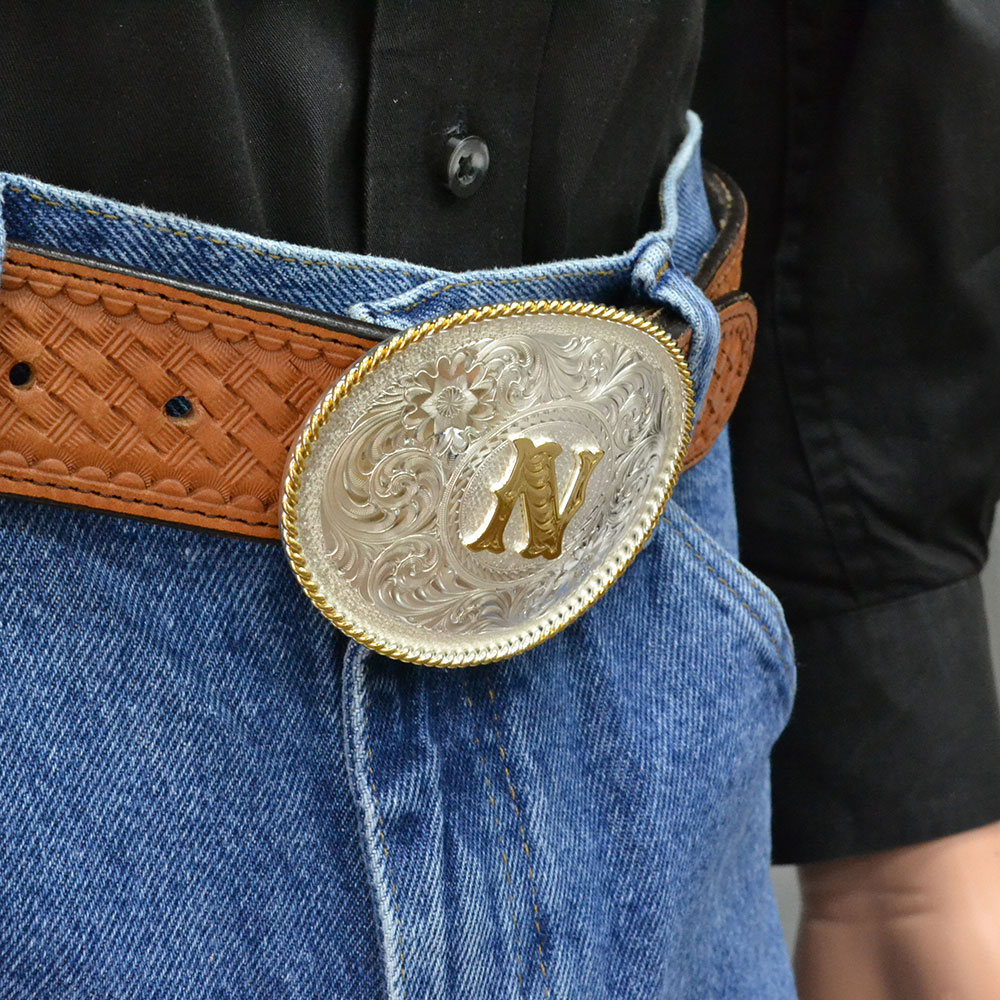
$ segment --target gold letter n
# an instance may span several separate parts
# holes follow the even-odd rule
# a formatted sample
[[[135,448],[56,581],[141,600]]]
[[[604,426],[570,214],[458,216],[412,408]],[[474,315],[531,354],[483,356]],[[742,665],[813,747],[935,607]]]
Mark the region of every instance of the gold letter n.
[[[525,437],[513,440],[517,452],[515,462],[507,479],[494,490],[496,505],[492,518],[479,536],[466,544],[470,550],[500,553],[504,551],[503,533],[517,503],[523,497],[528,530],[528,543],[520,554],[527,559],[541,555],[552,560],[561,554],[564,529],[583,504],[589,479],[604,452],[587,450],[576,453],[580,463],[565,503],[560,511],[556,478],[555,459],[563,450],[556,441],[537,445]]]

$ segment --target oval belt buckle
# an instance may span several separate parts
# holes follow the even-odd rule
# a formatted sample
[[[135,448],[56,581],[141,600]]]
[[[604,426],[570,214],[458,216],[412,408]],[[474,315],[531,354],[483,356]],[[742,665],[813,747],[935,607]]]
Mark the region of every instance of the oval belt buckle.
[[[692,427],[693,393],[687,364],[677,344],[653,322],[625,311],[591,303],[528,301],[470,309],[411,328],[375,347],[344,373],[307,419],[292,451],[283,486],[281,536],[299,582],[322,613],[349,636],[388,657],[435,666],[465,666],[510,657],[543,642],[577,618],[621,575],[652,532],[681,471]]]

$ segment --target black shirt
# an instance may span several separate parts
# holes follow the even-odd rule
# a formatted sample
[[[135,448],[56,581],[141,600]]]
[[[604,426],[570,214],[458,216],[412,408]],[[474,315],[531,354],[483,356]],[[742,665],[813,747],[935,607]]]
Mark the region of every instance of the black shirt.
[[[1000,736],[979,581],[1000,478],[1000,179],[1000,7],[891,0],[743,4],[689,0],[436,3],[172,2],[60,6],[43,17],[37,4],[6,3],[0,18],[0,168],[262,235],[317,246],[387,255],[458,269],[619,252],[657,222],[657,189],[692,104],[705,118],[705,154],[744,185],[751,203],[746,284],[762,308],[758,355],[732,424],[743,559],[782,597],[796,642],[801,683],[793,719],[775,754],[775,849],[778,860],[812,860],[929,839],[1000,818]],[[492,157],[486,181],[474,196],[459,200],[444,183],[450,136],[482,135]]]

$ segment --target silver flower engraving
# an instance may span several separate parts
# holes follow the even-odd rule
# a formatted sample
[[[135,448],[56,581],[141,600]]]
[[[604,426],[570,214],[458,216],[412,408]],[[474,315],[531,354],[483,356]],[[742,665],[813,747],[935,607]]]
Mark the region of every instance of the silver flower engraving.
[[[402,418],[403,426],[415,432],[417,440],[425,442],[433,439],[435,450],[459,453],[469,447],[470,431],[485,424],[493,414],[496,380],[483,366],[472,361],[465,353],[453,360],[441,357],[432,370],[422,370],[403,382],[403,398],[406,405]]]

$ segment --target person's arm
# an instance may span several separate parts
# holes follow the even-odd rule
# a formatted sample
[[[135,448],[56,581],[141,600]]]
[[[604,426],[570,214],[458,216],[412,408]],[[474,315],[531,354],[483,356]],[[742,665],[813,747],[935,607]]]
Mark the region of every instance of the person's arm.
[[[1000,966],[1000,822],[931,841],[859,857],[805,865],[800,870],[805,914],[795,952],[796,977],[801,1000],[882,1000],[940,1000],[945,997],[977,1000],[995,997]]]

